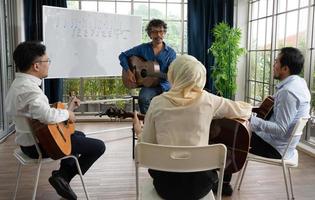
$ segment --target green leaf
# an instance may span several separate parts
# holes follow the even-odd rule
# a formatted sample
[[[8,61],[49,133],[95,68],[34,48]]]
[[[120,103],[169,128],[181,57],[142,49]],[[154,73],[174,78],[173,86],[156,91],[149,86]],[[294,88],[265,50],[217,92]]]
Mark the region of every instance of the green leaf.
[[[214,81],[215,87],[219,95],[222,95],[227,98],[234,96],[237,88],[236,82],[237,68],[237,64],[238,58],[246,52],[244,48],[239,47],[241,36],[241,30],[238,28],[234,28],[223,22],[216,25],[212,31],[214,37],[214,41],[210,48],[208,49],[208,53],[212,53],[215,59],[215,65],[211,72],[211,77]]]

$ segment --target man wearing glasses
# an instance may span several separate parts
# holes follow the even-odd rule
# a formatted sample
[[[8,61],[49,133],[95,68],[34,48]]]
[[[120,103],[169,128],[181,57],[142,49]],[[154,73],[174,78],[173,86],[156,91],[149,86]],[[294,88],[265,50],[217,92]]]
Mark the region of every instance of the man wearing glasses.
[[[39,42],[26,41],[19,44],[13,53],[13,57],[18,71],[13,82],[10,87],[5,100],[5,104],[6,112],[12,117],[15,124],[16,136],[15,141],[20,147],[23,153],[32,158],[38,158],[38,154],[36,149],[35,142],[32,136],[32,132],[28,123],[28,118],[36,119],[45,124],[50,124],[59,123],[65,121],[75,122],[74,110],[80,106],[80,99],[74,98],[69,102],[67,109],[58,109],[50,107],[47,97],[39,87],[42,83],[42,79],[48,76],[48,72],[50,61],[46,52],[46,47]],[[71,155],[77,155],[83,175],[92,165],[105,151],[105,146],[103,141],[96,139],[86,137],[84,133],[76,130],[71,136]],[[70,186],[70,182],[75,175],[78,174],[74,159],[70,158],[61,160],[59,170],[53,171],[49,181],[59,195],[67,199],[77,199],[76,195],[72,190]],[[43,158],[48,157],[44,147],[39,144]]]
[[[132,56],[137,56],[141,57],[147,61],[155,61],[159,63],[160,67],[160,71],[163,73],[167,73],[170,63],[176,58],[176,54],[174,50],[163,42],[163,40],[167,30],[167,24],[163,21],[159,19],[153,19],[147,24],[146,31],[151,40],[151,42],[141,44],[126,51],[121,53],[119,56],[120,64],[125,71],[127,72],[128,76],[128,82],[136,84],[136,79],[134,74],[129,68],[128,62],[128,58]],[[160,84],[156,87],[142,87],[139,94],[139,104],[140,112],[144,114],[146,113],[149,106],[150,102],[153,97],[158,95],[165,91],[167,91],[170,89],[170,85],[167,80],[161,79]]]

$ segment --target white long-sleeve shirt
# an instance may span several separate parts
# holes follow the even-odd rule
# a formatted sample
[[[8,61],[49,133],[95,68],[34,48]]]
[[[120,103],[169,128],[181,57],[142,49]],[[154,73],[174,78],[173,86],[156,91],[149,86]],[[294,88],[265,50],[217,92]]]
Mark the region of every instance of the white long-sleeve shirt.
[[[31,135],[30,127],[27,121],[27,118],[37,119],[43,123],[47,124],[54,123],[58,123],[66,120],[69,118],[69,114],[67,110],[63,109],[59,109],[51,108],[47,96],[43,92],[40,87],[42,80],[34,76],[24,73],[17,73],[16,77],[11,86],[7,94],[5,101],[5,110],[9,116],[12,116],[13,121],[15,124],[16,133],[16,137],[15,141],[18,145],[25,146],[30,146],[34,144],[34,141]]]
[[[208,145],[209,134],[210,128],[210,124],[213,118],[221,118],[225,117],[230,118],[239,118],[248,119],[251,114],[252,105],[242,102],[235,102],[203,91],[203,92],[199,99],[193,103],[185,106],[175,106],[166,98],[162,95],[157,96],[152,99],[148,112],[146,113],[144,127],[141,137],[142,142],[154,143],[166,145],[191,146],[199,146]]]

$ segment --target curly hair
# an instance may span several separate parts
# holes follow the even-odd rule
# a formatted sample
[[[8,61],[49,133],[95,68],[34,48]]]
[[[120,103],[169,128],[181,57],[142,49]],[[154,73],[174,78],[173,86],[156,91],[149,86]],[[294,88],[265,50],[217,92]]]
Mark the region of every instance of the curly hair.
[[[148,24],[145,30],[146,30],[147,33],[150,37],[150,34],[152,27],[163,27],[166,32],[167,28],[167,24],[162,20],[158,19],[152,19]]]

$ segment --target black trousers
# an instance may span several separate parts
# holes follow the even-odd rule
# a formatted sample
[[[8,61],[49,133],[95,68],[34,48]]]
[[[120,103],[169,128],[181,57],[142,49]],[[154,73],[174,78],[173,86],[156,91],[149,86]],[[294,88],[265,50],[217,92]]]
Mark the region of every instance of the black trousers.
[[[251,140],[250,145],[251,148],[250,148],[249,152],[256,155],[264,157],[269,158],[281,159],[282,157],[280,153],[272,146],[268,143],[266,142],[254,132],[252,132]],[[224,176],[224,182],[228,183],[231,181],[232,175],[233,174],[229,174],[225,173]]]
[[[75,131],[71,136],[72,151],[71,154],[77,156],[81,169],[83,175],[93,164],[105,151],[105,145],[103,141],[97,139],[91,138],[86,137],[84,133],[79,131]],[[60,165],[59,172],[69,183],[73,177],[78,173],[77,168],[75,164],[75,160],[71,158],[61,160]],[[35,145],[26,147],[21,146],[21,150],[27,155],[32,158],[38,158],[38,154]],[[49,157],[42,147],[39,145],[44,158]]]
[[[153,184],[158,194],[163,198],[167,200],[197,200],[207,195],[213,187],[214,183],[218,181],[218,176],[215,170],[197,172],[183,173],[168,172],[160,171],[149,169],[148,171],[150,175],[153,179]]]
[[[251,143],[250,145],[251,147],[249,151],[250,153],[264,157],[270,158],[281,159],[282,157],[280,153],[272,146],[268,143],[266,142],[254,132],[253,131],[251,138]]]

